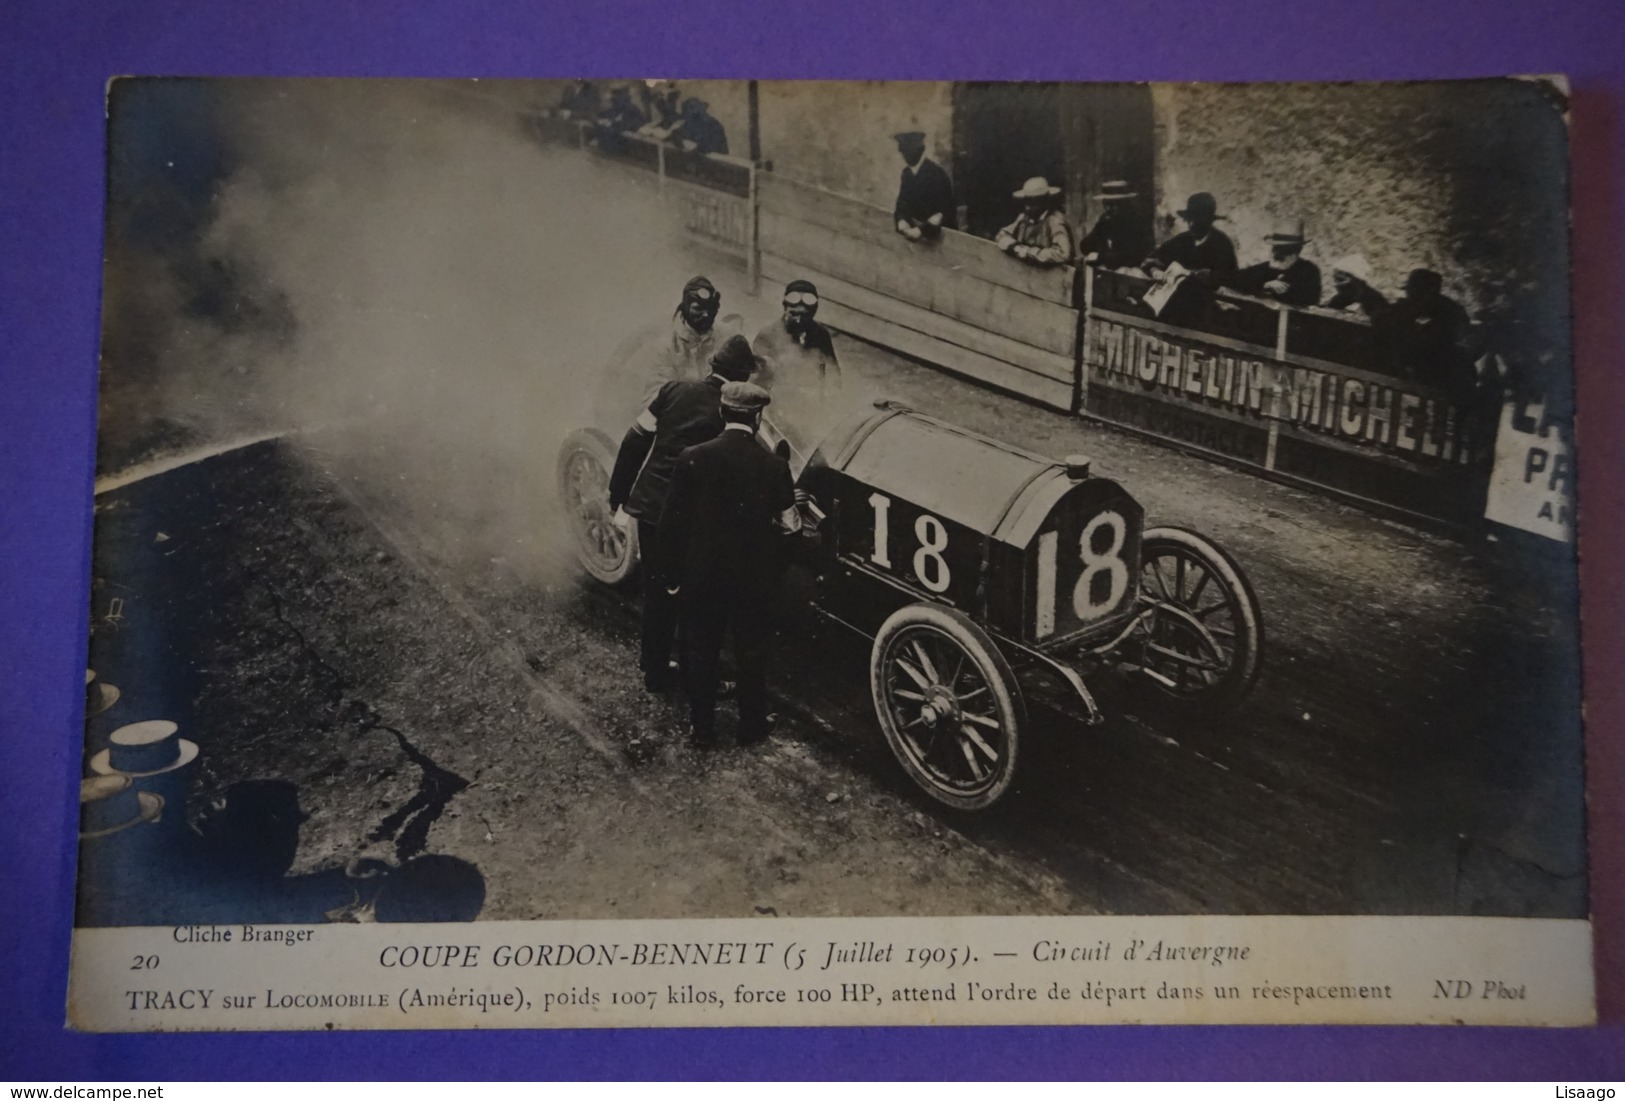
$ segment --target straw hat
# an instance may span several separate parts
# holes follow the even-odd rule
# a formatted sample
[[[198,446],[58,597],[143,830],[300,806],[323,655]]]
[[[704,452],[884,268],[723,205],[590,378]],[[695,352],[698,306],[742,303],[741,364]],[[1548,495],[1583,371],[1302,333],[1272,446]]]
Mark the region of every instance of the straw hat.
[[[1264,240],[1272,245],[1284,245],[1301,247],[1305,244],[1307,239],[1304,235],[1304,224],[1302,220],[1287,226],[1277,225],[1270,233],[1265,236]]]
[[[154,793],[135,790],[131,776],[121,774],[91,776],[82,780],[80,797],[81,817],[80,839],[93,839],[108,836],[135,826],[159,820],[164,804],[163,797]]]
[[[1053,196],[1060,194],[1061,188],[1050,185],[1045,177],[1040,176],[1028,179],[1021,188],[1011,194],[1019,200]]]
[[[121,726],[109,736],[110,747],[97,753],[90,761],[92,771],[105,775],[123,775],[131,777],[148,777],[176,770],[192,762],[198,756],[199,748],[194,742],[178,737],[178,725],[166,720],[154,720]]]
[[[86,715],[99,714],[107,710],[117,702],[121,695],[120,691],[116,686],[103,682],[97,681],[95,671],[87,669],[86,674]]]
[[[1372,276],[1372,270],[1370,264],[1362,254],[1355,253],[1342,256],[1331,264],[1333,271],[1341,271],[1363,282],[1369,282]]]

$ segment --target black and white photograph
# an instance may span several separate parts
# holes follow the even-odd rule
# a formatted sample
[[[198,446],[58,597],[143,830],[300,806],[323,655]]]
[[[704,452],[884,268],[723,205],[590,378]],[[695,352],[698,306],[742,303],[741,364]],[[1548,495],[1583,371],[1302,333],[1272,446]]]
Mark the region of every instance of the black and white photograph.
[[[1566,83],[1560,77],[1368,84],[1064,84],[676,79],[534,81],[132,78],[110,84],[99,418],[76,927],[162,927],[165,944],[232,935],[287,950],[327,925],[537,922],[517,952],[551,948],[546,923],[741,919],[784,950],[786,918],[1428,917],[1586,922],[1588,909],[1575,518]],[[889,946],[834,931],[808,948],[810,966],[887,960]]]

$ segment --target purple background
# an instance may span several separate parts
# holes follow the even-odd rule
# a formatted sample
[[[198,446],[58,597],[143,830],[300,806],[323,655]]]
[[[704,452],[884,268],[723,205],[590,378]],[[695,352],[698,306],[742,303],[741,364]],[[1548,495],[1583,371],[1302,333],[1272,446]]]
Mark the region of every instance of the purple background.
[[[661,7],[610,0],[544,4],[422,0],[408,6],[369,0],[147,0],[141,3],[11,0],[0,4],[0,533],[0,1079],[739,1077],[1526,1078],[1562,1081],[1625,1077],[1625,748],[1625,696],[1616,674],[1625,656],[1625,587],[1618,575],[1625,524],[1625,388],[1618,351],[1625,147],[1619,131],[1625,86],[1625,7],[1606,0],[1353,0],[1344,4],[1194,0],[997,4],[911,0],[804,0],[777,12],[759,0],[690,0]],[[68,955],[89,547],[103,171],[103,85],[113,74],[490,76],[635,76],[650,72],[696,77],[1175,80],[1440,78],[1566,72],[1574,84],[1575,240],[1593,880],[1603,1026],[1595,1030],[1244,1028],[664,1031],[635,1032],[82,1036],[62,1028]]]

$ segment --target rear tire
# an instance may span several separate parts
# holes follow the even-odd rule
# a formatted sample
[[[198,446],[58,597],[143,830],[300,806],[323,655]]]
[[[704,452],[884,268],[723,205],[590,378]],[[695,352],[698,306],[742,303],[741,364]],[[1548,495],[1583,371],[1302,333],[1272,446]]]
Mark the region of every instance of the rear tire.
[[[1140,591],[1142,600],[1155,610],[1141,639],[1140,666],[1150,682],[1181,710],[1211,714],[1233,709],[1246,697],[1258,677],[1263,647],[1263,621],[1257,598],[1242,568],[1220,547],[1195,532],[1179,528],[1151,528],[1142,534]]]
[[[559,452],[557,471],[558,500],[571,533],[577,560],[592,577],[610,587],[628,587],[638,573],[639,555],[635,524],[623,532],[613,524],[608,503],[608,485],[617,450],[604,432],[588,428],[571,433]]]

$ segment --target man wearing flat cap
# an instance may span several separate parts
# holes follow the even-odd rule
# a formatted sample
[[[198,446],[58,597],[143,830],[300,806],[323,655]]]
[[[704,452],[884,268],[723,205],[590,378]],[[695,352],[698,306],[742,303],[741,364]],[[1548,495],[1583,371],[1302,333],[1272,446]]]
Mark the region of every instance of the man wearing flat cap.
[[[1079,259],[1084,263],[1110,269],[1138,267],[1153,247],[1148,221],[1139,216],[1135,208],[1136,194],[1125,180],[1106,181],[1095,199],[1103,203],[1103,212],[1091,230],[1078,244]]]
[[[692,446],[713,439],[724,429],[720,395],[726,383],[746,381],[760,364],[742,335],[731,336],[710,360],[711,373],[703,380],[677,380],[664,385],[626,433],[618,452],[609,483],[609,503],[617,524],[624,527],[636,521],[644,575],[642,642],[640,663],[647,689],[658,692],[670,686],[672,650],[676,625],[675,582],[662,552],[665,546],[659,528],[673,473],[684,450]]]
[[[1187,223],[1187,229],[1164,242],[1153,251],[1143,266],[1149,274],[1159,274],[1176,263],[1189,271],[1196,280],[1212,289],[1227,284],[1235,274],[1238,267],[1234,245],[1227,236],[1214,227],[1218,217],[1216,200],[1212,194],[1203,192],[1191,195],[1184,208],[1176,213]]]
[[[682,626],[683,680],[690,707],[693,741],[702,746],[715,742],[720,656],[724,638],[730,633],[739,711],[738,744],[745,745],[766,739],[771,729],[765,690],[766,652],[770,638],[770,608],[783,569],[784,536],[799,529],[798,499],[787,462],[763,447],[757,438],[762,410],[771,402],[767,391],[752,383],[729,381],[719,395],[723,429],[717,437],[684,450],[674,467],[659,526],[669,585],[676,587]]]
[[[1048,267],[1070,263],[1074,254],[1072,229],[1060,208],[1061,188],[1050,185],[1044,177],[1035,177],[1027,180],[1023,186],[1011,194],[1022,204],[1022,209],[1016,220],[998,232],[994,240],[1000,249],[1029,264]]]
[[[894,213],[894,220],[897,232],[909,240],[917,241],[937,238],[944,228],[957,228],[951,180],[944,169],[925,155],[926,145],[925,134],[917,130],[907,130],[893,135],[904,162]]]
[[[1319,305],[1321,295],[1321,275],[1319,267],[1300,255],[1306,241],[1301,222],[1295,226],[1277,228],[1264,239],[1271,248],[1271,258],[1243,269],[1235,277],[1232,286],[1242,293],[1298,307]]]
[[[816,286],[806,279],[796,279],[785,285],[782,317],[761,329],[751,346],[764,365],[755,381],[774,395],[774,423],[799,451],[805,452],[826,432],[829,411],[838,405],[842,383],[841,372],[829,330],[815,319],[820,302]]]

